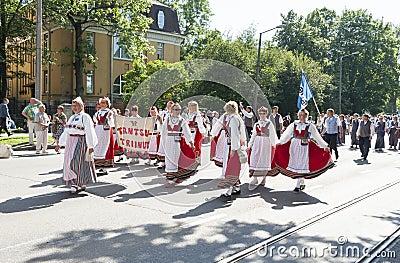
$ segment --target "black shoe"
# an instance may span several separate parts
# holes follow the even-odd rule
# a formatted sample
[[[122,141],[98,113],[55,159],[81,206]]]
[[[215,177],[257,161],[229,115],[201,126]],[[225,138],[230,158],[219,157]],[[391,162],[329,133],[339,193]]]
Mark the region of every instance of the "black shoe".
[[[300,192],[300,188],[298,187],[297,187],[292,191],[296,192]]]
[[[238,189],[233,189],[232,194],[233,195],[239,195],[241,193],[241,189],[240,188]]]
[[[301,191],[305,189],[306,186],[304,185],[300,185],[300,189]]]
[[[224,200],[225,201],[232,201],[232,196],[226,193],[222,194],[221,194],[220,198]]]
[[[8,136],[12,136],[14,134],[12,133],[8,133]]]

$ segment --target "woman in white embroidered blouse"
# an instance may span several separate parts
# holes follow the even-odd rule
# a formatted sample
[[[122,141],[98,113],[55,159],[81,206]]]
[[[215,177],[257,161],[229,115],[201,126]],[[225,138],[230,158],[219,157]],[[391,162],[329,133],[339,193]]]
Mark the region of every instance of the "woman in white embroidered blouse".
[[[87,184],[91,183],[96,181],[96,175],[93,160],[86,160],[86,155],[89,154],[89,155],[93,154],[94,148],[97,144],[98,141],[94,130],[94,126],[89,115],[84,112],[84,105],[82,99],[79,97],[72,101],[72,110],[74,114],[69,118],[64,131],[60,137],[59,146],[56,146],[56,151],[59,151],[60,146],[65,146],[63,173],[63,182],[67,185],[71,185],[70,193],[75,193],[79,190],[85,190]]]

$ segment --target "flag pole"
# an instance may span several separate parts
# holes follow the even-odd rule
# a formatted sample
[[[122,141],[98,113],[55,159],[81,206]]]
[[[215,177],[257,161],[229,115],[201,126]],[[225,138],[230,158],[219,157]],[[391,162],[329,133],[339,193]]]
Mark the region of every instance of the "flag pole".
[[[314,103],[319,115],[321,114],[315,100],[314,96],[312,97],[314,102]]]

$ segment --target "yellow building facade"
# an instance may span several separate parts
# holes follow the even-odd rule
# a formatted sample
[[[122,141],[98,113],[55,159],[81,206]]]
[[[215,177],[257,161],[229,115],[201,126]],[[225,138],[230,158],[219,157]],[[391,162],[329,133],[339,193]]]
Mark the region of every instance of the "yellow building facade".
[[[84,36],[88,45],[92,45],[96,51],[94,55],[96,59],[95,66],[86,64],[84,79],[84,100],[89,107],[93,107],[98,99],[103,96],[111,97],[114,107],[123,109],[122,96],[122,90],[124,83],[123,75],[132,69],[132,64],[124,49],[118,45],[118,37],[110,35],[107,32],[88,28],[85,32]],[[50,56],[54,63],[43,65],[42,84],[42,100],[48,107],[53,108],[62,103],[70,103],[75,96],[75,74],[73,66],[73,58],[65,49],[73,50],[75,35],[73,31],[57,27],[43,29],[43,44],[44,56]],[[180,33],[177,14],[174,9],[152,0],[152,6],[148,15],[152,18],[153,22],[147,32],[147,38],[155,50],[154,54],[147,54],[147,61],[159,59],[171,62],[176,62],[180,60],[180,46],[184,38]],[[8,82],[8,97],[10,101],[10,108],[19,113],[34,95],[35,65],[35,53],[25,54],[15,54],[25,60],[24,66],[11,65],[9,71],[13,73]],[[28,40],[20,44],[35,47],[32,41]],[[47,55],[46,50],[50,51]]]

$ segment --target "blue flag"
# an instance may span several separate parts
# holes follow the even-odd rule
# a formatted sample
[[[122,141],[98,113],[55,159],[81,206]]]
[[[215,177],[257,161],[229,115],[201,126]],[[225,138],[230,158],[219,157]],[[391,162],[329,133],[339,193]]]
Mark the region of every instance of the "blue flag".
[[[297,106],[299,110],[306,108],[308,104],[308,102],[313,96],[310,85],[309,84],[304,73],[302,73],[302,77],[298,99]]]

